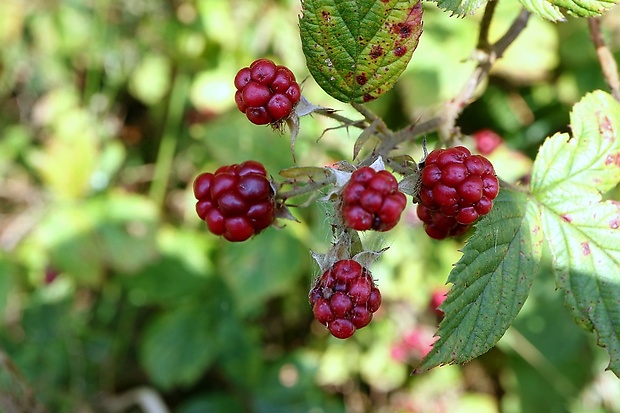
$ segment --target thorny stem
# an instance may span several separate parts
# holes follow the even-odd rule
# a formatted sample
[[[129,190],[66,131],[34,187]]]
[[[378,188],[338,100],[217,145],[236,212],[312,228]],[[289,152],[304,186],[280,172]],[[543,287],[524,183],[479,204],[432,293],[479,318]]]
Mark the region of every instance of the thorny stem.
[[[351,104],[353,108],[363,115],[366,120],[369,124],[376,124],[376,130],[385,137],[391,136],[393,132],[388,128],[383,119],[379,117],[366,107],[358,103],[352,102]]]
[[[525,27],[531,13],[524,9],[519,15],[504,35],[494,44],[490,45],[488,39],[488,31],[493,13],[495,9],[496,2],[495,0],[488,3],[483,17],[477,49],[482,52],[478,58],[479,62],[457,97],[447,103],[442,113],[435,117],[420,123],[414,123],[392,134],[389,139],[384,139],[375,152],[379,154],[385,154],[394,149],[401,143],[437,130],[444,140],[448,140],[454,131],[457,118],[472,98],[479,84],[487,77],[492,65],[497,58],[501,57],[507,48]]]
[[[296,186],[292,189],[287,191],[278,191],[275,198],[284,201],[291,198],[310,193],[314,192],[322,188],[335,183],[336,182],[336,178],[333,174],[329,174],[325,180],[317,181],[312,181],[305,185],[301,186]]]
[[[618,68],[613,56],[606,44],[600,26],[600,18],[589,18],[588,21],[590,36],[595,47],[605,80],[610,88],[612,96],[620,103],[620,81],[618,73]]]
[[[352,120],[338,114],[335,110],[329,109],[318,109],[313,112],[329,118],[336,120],[341,123],[345,126],[351,126],[356,127],[360,129],[366,129],[369,125],[366,119],[358,120]]]

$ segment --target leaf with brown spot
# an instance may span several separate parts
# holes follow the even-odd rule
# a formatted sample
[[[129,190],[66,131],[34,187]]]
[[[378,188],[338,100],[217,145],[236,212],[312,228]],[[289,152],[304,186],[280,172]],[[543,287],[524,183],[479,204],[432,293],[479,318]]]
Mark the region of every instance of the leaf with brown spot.
[[[329,94],[340,101],[362,103],[372,101],[392,88],[412,57],[422,31],[422,7],[420,1],[414,2],[406,0],[359,0],[343,2],[336,0],[303,0],[300,21],[300,29],[303,49],[310,72],[319,85]]]

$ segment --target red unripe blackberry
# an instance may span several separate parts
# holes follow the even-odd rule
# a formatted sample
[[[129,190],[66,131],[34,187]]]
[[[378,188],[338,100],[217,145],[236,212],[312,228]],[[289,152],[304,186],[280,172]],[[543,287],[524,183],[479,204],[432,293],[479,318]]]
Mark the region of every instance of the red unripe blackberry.
[[[431,311],[435,314],[437,318],[441,320],[444,316],[444,312],[439,308],[443,303],[446,299],[448,291],[448,289],[444,287],[435,289],[432,293],[428,306]]]
[[[340,260],[333,265],[318,278],[309,293],[309,301],[313,309],[314,316],[321,324],[326,325],[333,336],[343,339],[350,337],[355,331],[368,325],[372,319],[373,313],[377,311],[381,304],[381,295],[373,280],[369,271],[356,261],[352,260]]]
[[[235,77],[234,84],[237,90],[235,94],[235,102],[239,110],[244,113],[251,122],[258,125],[275,124],[289,117],[301,98],[301,90],[296,81],[294,74],[286,67],[277,65],[270,59],[256,59],[249,67],[242,68]]]
[[[376,171],[369,167],[362,167],[354,172],[342,191],[342,213],[347,226],[358,231],[372,230],[381,231],[387,231],[391,229],[397,224],[406,205],[406,197],[398,188],[398,183],[392,174],[386,170]]]
[[[416,211],[418,216],[424,223],[426,233],[432,238],[439,239],[464,234],[478,218],[490,212],[494,201],[499,191],[499,183],[492,165],[483,155],[472,155],[467,148],[459,146],[452,148],[434,150],[428,155],[423,164],[421,172],[421,185],[418,199],[419,203]]]
[[[484,155],[487,155],[493,152],[499,145],[503,143],[503,138],[491,129],[481,129],[476,132],[472,135],[475,140],[476,144],[476,148],[478,152]]]
[[[197,200],[196,211],[199,217],[205,221],[210,232],[216,235],[220,235],[229,241],[234,242],[244,241],[271,225],[275,218],[275,203],[274,194],[267,177],[267,172],[261,163],[253,161],[247,161],[243,163],[219,167],[214,173],[203,173],[197,176],[193,185],[193,191]]]

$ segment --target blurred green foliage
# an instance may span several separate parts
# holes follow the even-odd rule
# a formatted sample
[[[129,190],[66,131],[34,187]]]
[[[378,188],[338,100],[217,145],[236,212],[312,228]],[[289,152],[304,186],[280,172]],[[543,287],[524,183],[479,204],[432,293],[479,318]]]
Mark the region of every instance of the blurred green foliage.
[[[429,340],[437,322],[428,305],[433,290],[443,286],[453,263],[459,259],[462,239],[438,243],[427,239],[410,205],[397,229],[382,237],[366,236],[368,246],[390,245],[390,249],[371,269],[382,291],[385,303],[372,324],[345,342],[333,338],[313,320],[307,300],[308,287],[318,271],[308,250],[323,252],[331,240],[326,207],[319,204],[292,210],[301,222],[267,230],[258,238],[236,246],[210,236],[194,212],[191,184],[197,173],[251,158],[263,162],[275,179],[279,170],[293,165],[287,137],[249,123],[234,107],[232,78],[239,68],[264,55],[290,67],[304,83],[304,95],[313,102],[355,116],[351,109],[330,98],[308,76],[297,28],[298,0],[131,0],[3,0],[0,4],[0,192],[0,348],[14,361],[39,401],[52,412],[107,411],[129,390],[146,386],[161,395],[171,412],[211,412],[620,412],[620,383],[604,369],[605,355],[562,309],[562,297],[555,291],[549,265],[543,266],[532,293],[516,323],[494,351],[464,366],[445,367],[420,376],[408,376],[422,355],[411,341]],[[526,172],[543,138],[567,128],[569,108],[586,92],[605,86],[584,20],[572,19],[558,26],[535,18],[499,64],[479,96],[458,121],[464,133],[492,127],[507,140],[503,151]],[[394,89],[368,106],[395,128],[431,115],[460,89],[475,63],[468,59],[475,45],[479,15],[457,20],[425,3],[424,29],[417,52]],[[344,129],[331,130],[317,140],[334,121],[303,117],[296,150],[298,164],[322,166],[351,156],[355,134]],[[620,11],[616,7],[602,23],[617,61],[620,56]],[[518,6],[502,1],[492,33],[501,33],[518,11]],[[517,179],[510,164],[498,162],[498,173],[508,180]],[[421,147],[406,148],[419,160]]]

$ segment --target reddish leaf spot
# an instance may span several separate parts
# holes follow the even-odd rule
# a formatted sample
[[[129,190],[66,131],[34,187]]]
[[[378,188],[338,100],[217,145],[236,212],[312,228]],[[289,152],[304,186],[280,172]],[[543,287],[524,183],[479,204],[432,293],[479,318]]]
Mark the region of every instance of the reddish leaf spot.
[[[367,93],[363,95],[363,100],[364,102],[368,102],[373,100],[377,98],[372,96],[371,95]]]
[[[399,24],[394,24],[392,27],[392,32],[396,34],[399,34],[402,39],[406,38],[410,36],[412,32],[412,27],[410,24],[406,23],[397,23]]]
[[[601,116],[603,117],[599,117],[599,132],[604,139],[609,140],[613,140],[615,135],[614,132],[611,121],[606,115]],[[601,115],[600,112],[599,115]]]
[[[611,220],[609,223],[610,228],[614,229],[618,229],[620,226],[620,217],[618,217],[616,218]]]
[[[617,153],[608,155],[605,161],[605,165],[607,165],[608,166],[613,164],[619,167],[620,167],[620,152]]]
[[[561,217],[564,221],[570,223],[572,222],[572,218],[571,216],[567,214],[563,214]]]
[[[329,12],[325,10],[324,9],[321,13],[323,19],[329,22],[331,20],[331,16]]]
[[[370,55],[370,57],[373,59],[377,59],[382,56],[383,56],[384,52],[383,48],[381,46],[375,45],[371,48]]]
[[[583,242],[582,244],[581,242],[582,251],[584,256],[586,256],[590,255],[590,250],[589,243],[587,242]]]
[[[397,56],[400,57],[404,55],[407,51],[407,48],[403,46],[399,46],[397,47],[396,47],[393,53]]]
[[[365,73],[361,73],[361,74],[356,76],[356,80],[359,85],[363,85],[367,83],[368,80],[366,75]]]

